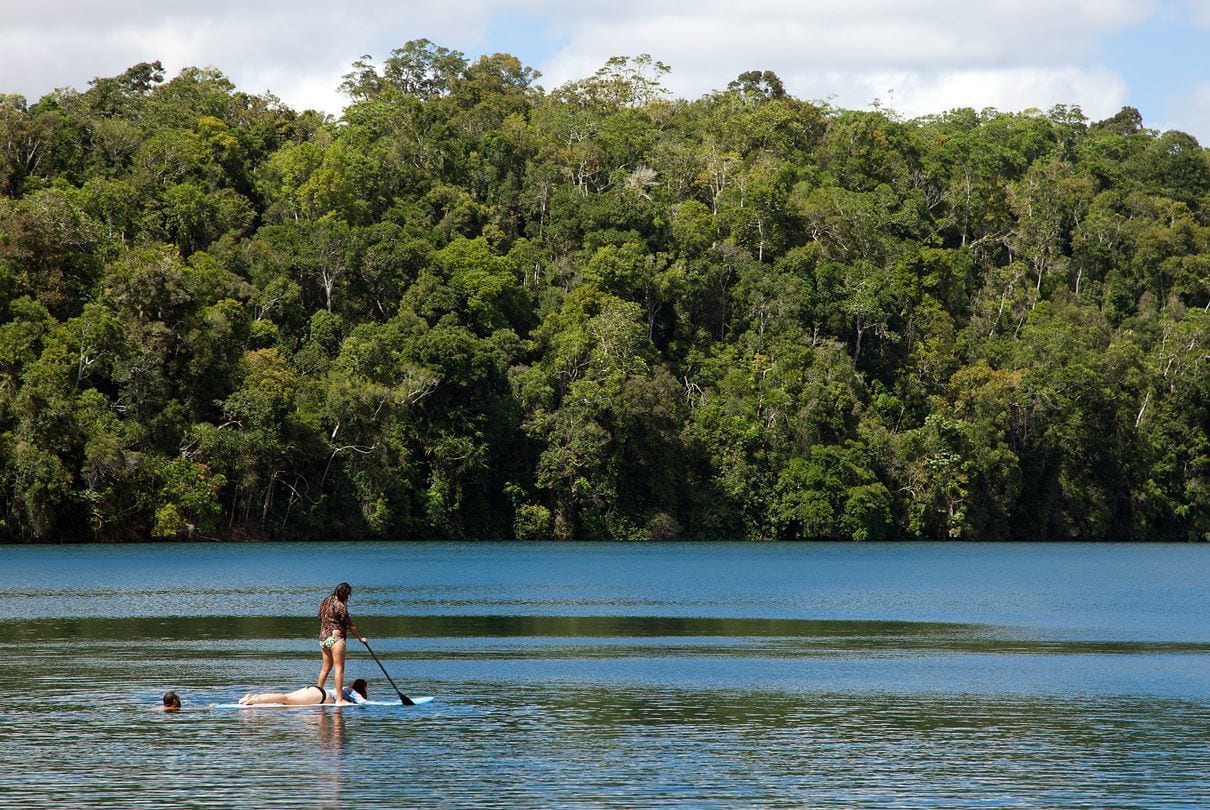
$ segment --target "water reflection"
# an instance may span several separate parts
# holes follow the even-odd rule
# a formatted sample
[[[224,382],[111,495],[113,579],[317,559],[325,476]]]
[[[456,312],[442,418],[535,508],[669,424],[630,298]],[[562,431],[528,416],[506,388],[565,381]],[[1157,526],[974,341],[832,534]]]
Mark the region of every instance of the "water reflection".
[[[337,807],[343,806],[341,799],[341,791],[344,769],[343,756],[345,725],[343,709],[314,709],[314,723],[317,727],[318,748],[322,755],[321,762],[317,763],[321,784],[326,795],[328,806]]]
[[[557,644],[582,640],[567,653],[579,657],[599,651],[608,656],[649,654],[651,644],[696,655],[702,652],[692,646],[695,639],[709,639],[708,646],[718,653],[798,655],[832,654],[836,651],[941,651],[1043,655],[1172,653],[1177,654],[1210,654],[1210,642],[1189,641],[1064,638],[1039,631],[988,625],[934,622],[728,618],[696,618],[653,616],[579,616],[438,615],[432,616],[359,616],[364,630],[383,640],[383,649],[407,657],[399,640],[449,640],[448,653],[457,654],[458,640],[469,641],[475,655],[492,654],[478,639],[523,640],[523,646],[540,656],[559,655]],[[214,646],[194,645],[205,652],[222,647],[232,654],[295,654],[298,642],[313,646],[315,619],[308,617],[280,616],[171,616],[167,617],[125,617],[63,618],[0,622],[0,644],[13,644],[87,641],[100,644],[113,643],[116,655],[124,647],[139,652],[127,642],[216,642]],[[497,647],[510,655],[517,654],[506,644]]]
[[[338,762],[343,749],[344,742],[345,722],[343,711],[339,708],[314,710],[318,732],[319,748]]]

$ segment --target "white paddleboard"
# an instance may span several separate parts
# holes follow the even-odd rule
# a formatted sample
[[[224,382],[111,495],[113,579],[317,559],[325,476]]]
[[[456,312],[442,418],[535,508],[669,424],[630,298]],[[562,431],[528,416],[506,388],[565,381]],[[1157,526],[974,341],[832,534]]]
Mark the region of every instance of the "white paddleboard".
[[[241,704],[237,703],[217,704],[211,704],[213,709],[258,709],[263,708],[274,709],[349,708],[354,708],[360,706],[407,706],[397,701],[372,701],[368,700],[360,703],[335,704],[329,703],[305,704],[265,703],[255,704]],[[414,705],[421,705],[433,701],[433,696],[410,697]]]

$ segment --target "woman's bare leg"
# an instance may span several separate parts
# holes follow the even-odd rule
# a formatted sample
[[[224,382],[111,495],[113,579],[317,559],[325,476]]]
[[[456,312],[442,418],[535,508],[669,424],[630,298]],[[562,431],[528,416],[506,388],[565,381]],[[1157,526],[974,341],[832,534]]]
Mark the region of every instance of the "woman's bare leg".
[[[289,693],[266,693],[256,694],[248,693],[237,702],[242,705],[257,705],[274,703],[279,704],[287,703],[289,697]]]
[[[316,688],[307,686],[299,689],[287,694],[285,702],[291,705],[313,705],[326,702],[326,694],[321,694]]]
[[[337,703],[349,703],[344,699],[343,692],[344,672],[346,653],[346,641],[341,639],[334,644],[331,650],[331,655],[333,660],[333,664],[335,683],[335,697]]]
[[[320,688],[324,687],[327,677],[333,666],[333,658],[331,648],[327,647],[321,647],[322,663],[317,683]]]
[[[280,704],[291,705],[315,705],[325,701],[316,688],[307,686],[289,693],[271,693],[249,694],[240,699],[239,704],[244,705]]]

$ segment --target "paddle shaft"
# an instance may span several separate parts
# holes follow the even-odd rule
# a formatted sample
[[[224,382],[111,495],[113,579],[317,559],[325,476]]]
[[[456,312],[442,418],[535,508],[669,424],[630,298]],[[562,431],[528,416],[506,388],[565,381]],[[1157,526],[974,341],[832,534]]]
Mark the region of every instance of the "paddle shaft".
[[[403,705],[415,705],[413,701],[401,692],[368,643],[363,638],[363,643],[391,685],[395,690]]]

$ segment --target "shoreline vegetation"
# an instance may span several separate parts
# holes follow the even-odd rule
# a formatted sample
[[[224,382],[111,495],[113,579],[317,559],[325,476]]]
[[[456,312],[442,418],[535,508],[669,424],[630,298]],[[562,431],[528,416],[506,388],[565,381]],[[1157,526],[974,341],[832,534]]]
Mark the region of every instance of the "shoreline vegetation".
[[[217,68],[189,68],[169,79],[154,61],[35,101],[0,94],[0,543],[204,539],[913,539],[1210,540],[1210,156],[1189,134],[1148,129],[1134,108],[1091,122],[1074,105],[1016,113],[962,108],[911,120],[878,103],[863,112],[792,98],[774,73],[753,70],[699,100],[671,99],[660,83],[670,68],[648,56],[613,58],[594,75],[549,91],[512,55],[467,56],[418,39],[381,61],[358,58],[341,87],[350,103],[339,119],[239,91]]]

